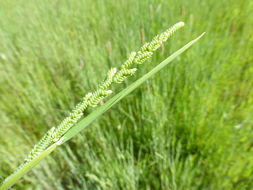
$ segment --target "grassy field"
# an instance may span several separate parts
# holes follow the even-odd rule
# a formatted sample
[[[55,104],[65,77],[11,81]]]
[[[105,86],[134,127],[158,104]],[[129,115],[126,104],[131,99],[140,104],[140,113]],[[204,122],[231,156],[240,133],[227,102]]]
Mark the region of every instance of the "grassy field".
[[[58,124],[82,97],[86,93],[93,90],[106,75],[107,70],[112,67],[121,65],[131,51],[135,51],[154,36],[179,21],[184,21],[186,25],[154,55],[152,59],[140,67],[140,72],[125,84],[113,86],[116,93],[155,66],[177,49],[206,30],[206,36],[197,44],[153,78],[110,110],[79,135],[56,151],[17,184],[14,189],[58,190],[69,189],[124,189],[209,190],[253,190],[253,113],[253,0],[202,1],[198,0],[108,0],[101,1],[87,0],[48,0],[40,1],[8,0],[0,2],[0,181],[15,169],[32,147],[49,128]]]

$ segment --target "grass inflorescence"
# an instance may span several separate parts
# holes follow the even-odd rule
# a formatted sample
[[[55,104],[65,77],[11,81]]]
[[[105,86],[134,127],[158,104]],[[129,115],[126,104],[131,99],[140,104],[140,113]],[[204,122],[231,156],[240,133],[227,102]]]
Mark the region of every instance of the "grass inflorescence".
[[[24,167],[28,164],[51,145],[56,142],[60,140],[66,132],[78,122],[83,115],[84,110],[89,107],[94,107],[98,105],[103,99],[112,94],[112,90],[108,88],[114,83],[121,83],[125,80],[130,76],[134,75],[138,68],[132,68],[132,66],[136,66],[141,64],[149,58],[150,58],[155,51],[161,46],[163,42],[167,41],[176,31],[184,26],[184,22],[179,22],[161,34],[153,38],[151,42],[144,44],[140,51],[131,53],[129,57],[125,63],[119,69],[115,68],[110,69],[107,74],[107,78],[99,85],[96,91],[87,93],[84,97],[81,102],[77,104],[75,108],[70,112],[68,117],[67,117],[56,127],[52,127],[33,148],[28,155],[24,161],[18,168],[14,173],[15,173]]]
[[[4,180],[23,160],[33,145],[38,142],[49,128],[59,124],[87,92],[97,87],[104,78],[110,68],[117,67],[119,71],[126,58],[133,50],[137,50],[156,34],[177,21],[183,20],[187,27],[180,35],[175,35],[171,42],[159,48],[150,60],[150,64],[140,67],[133,65],[128,69],[138,68],[135,77],[141,76],[167,57],[185,42],[191,39],[202,31],[206,31],[206,36],[194,47],[122,101],[79,135],[59,148],[56,153],[50,156],[15,185],[14,189],[20,190],[27,189],[74,189],[78,190],[89,189],[158,189],[197,190],[202,189],[211,190],[234,189],[239,190],[252,189],[253,183],[252,139],[253,109],[252,71],[253,49],[252,37],[253,15],[253,0],[200,1],[196,0],[169,1],[161,0],[106,0],[102,1],[86,0],[65,0],[23,1],[9,0],[0,2],[0,158],[0,181]],[[126,84],[109,87],[115,94],[121,88],[128,85],[134,79],[129,77]],[[84,115],[89,113],[92,109],[84,111]]]

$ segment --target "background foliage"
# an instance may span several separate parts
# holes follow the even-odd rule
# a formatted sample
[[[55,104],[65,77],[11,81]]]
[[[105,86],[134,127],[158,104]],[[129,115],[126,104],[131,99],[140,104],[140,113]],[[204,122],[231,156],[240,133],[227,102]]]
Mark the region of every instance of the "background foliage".
[[[189,189],[251,189],[253,185],[253,148],[253,104],[252,79],[253,43],[253,2],[249,0],[204,1],[198,0],[187,1],[179,0],[106,0],[102,1],[82,0],[70,0],[18,1],[0,1],[0,158],[0,177],[5,177],[12,172],[23,159],[33,145],[50,127],[59,123],[84,94],[94,89],[99,81],[103,80],[109,67],[121,65],[131,51],[138,50],[144,42],[181,20],[186,23],[186,27],[156,53],[154,57],[140,69],[139,77],[181,46],[205,30],[207,34],[199,43],[152,79],[126,98],[78,136],[59,149],[16,185],[14,189],[170,189],[174,190]],[[125,85],[119,85],[114,87],[118,91]]]

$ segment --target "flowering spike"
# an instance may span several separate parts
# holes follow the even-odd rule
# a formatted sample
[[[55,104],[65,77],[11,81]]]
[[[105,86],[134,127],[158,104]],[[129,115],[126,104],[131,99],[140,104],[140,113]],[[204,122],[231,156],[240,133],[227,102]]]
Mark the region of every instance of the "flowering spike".
[[[164,42],[169,38],[180,28],[184,26],[184,22],[179,22],[164,32],[157,36],[153,38],[151,42],[144,44],[140,51],[136,52],[132,52],[126,62],[122,64],[122,65],[119,71],[115,68],[110,69],[107,74],[107,78],[103,81],[101,85],[99,85],[96,91],[92,93],[85,95],[81,102],[70,112],[69,116],[64,119],[58,126],[55,130],[55,126],[49,130],[43,137],[34,147],[27,157],[22,165],[18,169],[18,170],[37,156],[52,144],[52,143],[57,142],[60,144],[63,138],[63,136],[73,125],[77,123],[79,119],[83,116],[83,112],[88,106],[94,107],[98,105],[101,100],[110,95],[112,91],[108,89],[112,83],[120,83],[124,81],[128,77],[134,74],[138,70],[135,68],[129,68],[134,64],[142,64],[146,60],[151,57],[155,50],[159,48],[162,44]]]

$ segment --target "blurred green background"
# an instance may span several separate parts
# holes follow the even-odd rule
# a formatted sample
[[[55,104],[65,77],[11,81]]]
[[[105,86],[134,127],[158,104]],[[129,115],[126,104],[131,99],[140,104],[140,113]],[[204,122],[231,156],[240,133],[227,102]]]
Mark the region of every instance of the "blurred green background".
[[[140,189],[195,190],[199,189],[222,190],[253,190],[253,94],[252,90],[253,80],[253,0],[205,0],[49,0],[5,0],[0,3],[0,181],[15,169],[32,147],[49,128],[58,124],[85,94],[95,89],[97,85],[106,75],[107,70],[111,67],[117,67],[123,63],[131,51],[136,51],[146,42],[178,21],[184,21],[187,25],[158,50],[151,60],[140,66],[138,74],[125,84],[114,86],[113,90],[117,92],[148,71],[176,50],[201,33],[206,31],[204,38],[165,69],[115,106],[79,135],[56,151],[17,184],[13,189],[46,189],[50,190],[75,189]]]

